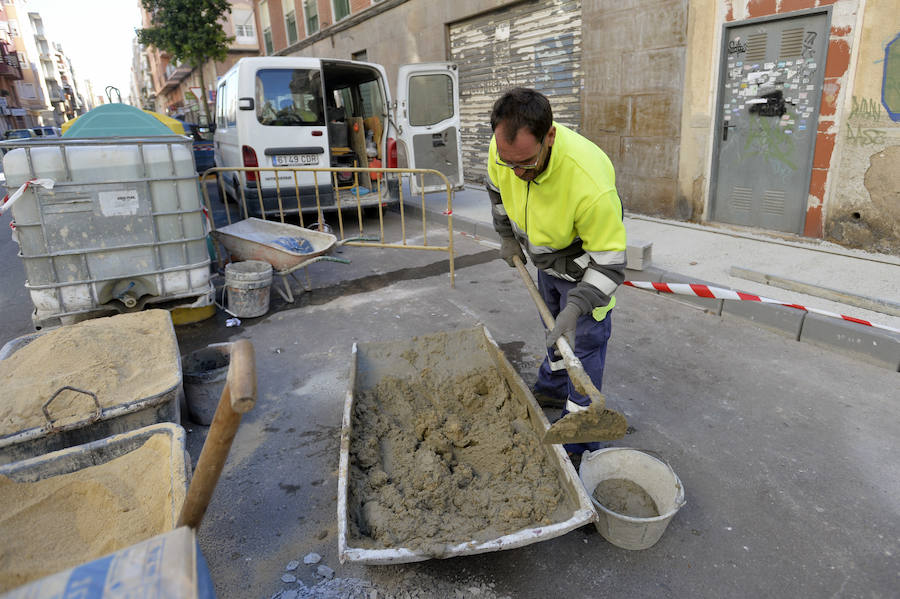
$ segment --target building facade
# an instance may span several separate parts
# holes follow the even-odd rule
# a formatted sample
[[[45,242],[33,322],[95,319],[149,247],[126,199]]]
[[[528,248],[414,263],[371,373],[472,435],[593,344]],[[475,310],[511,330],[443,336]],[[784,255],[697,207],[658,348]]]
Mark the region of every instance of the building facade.
[[[14,0],[4,0],[4,10],[7,16],[7,25],[11,47],[17,56],[22,75],[20,80],[15,81],[15,87],[18,98],[18,108],[11,109],[11,116],[17,117],[17,128],[27,128],[45,124],[44,117],[50,107],[39,76],[38,52],[34,42],[34,36],[27,10]]]
[[[650,215],[765,230],[781,235],[827,239],[847,246],[900,254],[900,170],[893,167],[900,157],[900,42],[896,0],[547,0],[433,2],[421,0],[257,0],[262,53],[358,59],[384,64],[393,82],[400,64],[448,60],[458,63],[466,181],[481,183],[490,133],[488,118],[492,102],[503,90],[516,85],[534,87],[551,97],[556,119],[594,140],[611,158],[617,171],[617,186],[627,210]]]
[[[18,0],[4,0],[0,12],[0,53],[2,57],[0,70],[0,125],[4,130],[15,128],[30,128],[42,125],[56,126],[83,113],[86,109],[83,96],[76,81],[72,63],[60,45],[47,37],[40,14],[27,9],[26,3]]]
[[[21,106],[17,91],[16,82],[22,81],[23,75],[17,51],[10,35],[9,18],[4,6],[0,4],[0,140],[4,131],[12,129],[23,128],[27,126],[25,111]]]
[[[140,69],[149,69],[149,80],[152,90],[147,103],[151,105],[143,107],[194,123],[205,123],[205,114],[200,102],[206,100],[211,115],[214,110],[217,79],[242,57],[259,55],[261,46],[254,3],[250,0],[242,1],[231,1],[231,11],[223,20],[223,27],[227,35],[234,38],[224,61],[207,61],[201,68],[206,89],[201,91],[200,68],[193,68],[189,65],[175,63],[170,55],[155,48],[141,48]],[[142,7],[143,27],[151,27],[150,17]],[[203,96],[203,100],[197,98],[198,94]]]

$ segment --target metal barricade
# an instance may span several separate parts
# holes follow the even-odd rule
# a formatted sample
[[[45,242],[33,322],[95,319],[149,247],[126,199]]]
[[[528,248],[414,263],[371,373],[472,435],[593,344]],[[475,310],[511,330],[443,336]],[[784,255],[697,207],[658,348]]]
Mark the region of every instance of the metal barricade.
[[[447,252],[449,259],[450,286],[455,288],[452,209],[452,185],[443,173],[430,169],[339,167],[323,168],[294,167],[215,167],[200,174],[200,185],[210,217],[210,228],[215,228],[207,183],[211,179],[215,179],[220,198],[224,204],[228,225],[233,224],[229,203],[235,204],[239,214],[245,219],[256,217],[265,220],[276,219],[286,225],[286,216],[296,216],[301,227],[322,231],[328,229],[324,216],[325,211],[334,211],[338,221],[338,245]],[[429,245],[428,240],[428,228],[424,181],[426,175],[438,177],[443,183],[446,193],[446,208],[442,213],[447,217],[448,245]],[[421,206],[422,244],[408,243],[407,225],[404,198],[404,178],[417,177]],[[384,208],[392,201],[386,181],[389,175],[396,178],[398,184],[401,239],[392,242],[386,241]],[[368,236],[364,226],[363,209],[377,206],[379,228],[378,237]],[[352,235],[344,229],[352,227],[351,223],[345,223],[345,212],[355,208],[357,229]],[[365,194],[361,193],[360,176],[371,178],[374,189]],[[353,185],[339,185],[338,174],[353,173]],[[229,199],[224,182],[227,176],[233,177],[234,198]],[[312,173],[312,185],[301,185],[298,179],[300,173]],[[266,173],[271,173],[276,186],[263,186],[261,180]],[[283,186],[281,173],[289,173],[292,185]],[[308,215],[314,210],[315,220],[307,225]],[[240,182],[246,177],[247,187]]]

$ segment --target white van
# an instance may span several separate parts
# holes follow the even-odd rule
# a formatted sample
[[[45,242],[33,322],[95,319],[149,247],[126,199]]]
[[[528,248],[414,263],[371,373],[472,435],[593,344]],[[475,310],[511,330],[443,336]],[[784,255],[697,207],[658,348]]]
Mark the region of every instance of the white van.
[[[457,67],[451,63],[431,63],[400,66],[398,99],[392,101],[383,66],[357,61],[307,57],[254,57],[240,59],[219,81],[217,89],[214,146],[216,166],[380,167],[396,167],[398,151],[406,158],[402,167],[436,169],[445,175],[455,189],[463,186]],[[279,172],[277,184],[274,171],[245,174],[239,171],[221,172],[227,194],[240,200],[242,191],[251,212],[259,214],[259,193],[261,189],[265,213],[277,213],[279,192],[285,212],[297,213],[297,192],[304,211],[316,209],[316,185],[322,207],[335,209],[332,173],[298,172],[296,188],[293,171]],[[358,175],[362,203],[389,202],[388,185],[381,184],[382,196],[377,198],[375,175]],[[355,180],[351,171],[338,172],[337,187],[351,192],[341,194],[342,205],[356,197]],[[424,179],[424,191],[443,190],[443,181],[433,175]],[[413,178],[414,191],[418,191],[418,177]]]

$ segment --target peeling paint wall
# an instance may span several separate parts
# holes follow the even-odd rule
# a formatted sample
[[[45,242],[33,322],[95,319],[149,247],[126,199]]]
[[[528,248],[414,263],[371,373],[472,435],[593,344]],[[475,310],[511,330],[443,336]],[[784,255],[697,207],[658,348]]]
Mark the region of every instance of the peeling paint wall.
[[[843,116],[836,140],[840,160],[831,166],[835,181],[830,188],[824,212],[824,237],[846,246],[896,254],[900,254],[900,24],[897,0],[866,0],[855,60],[852,87],[842,106]]]
[[[691,0],[688,12],[687,46],[688,50],[685,68],[685,81],[682,110],[680,155],[678,178],[678,203],[690,207],[684,218],[698,222],[706,219],[707,191],[711,142],[710,131],[715,122],[715,116],[712,91],[716,85],[716,67],[718,60],[716,53],[720,38],[720,31],[723,16],[717,12],[722,4],[719,0]]]

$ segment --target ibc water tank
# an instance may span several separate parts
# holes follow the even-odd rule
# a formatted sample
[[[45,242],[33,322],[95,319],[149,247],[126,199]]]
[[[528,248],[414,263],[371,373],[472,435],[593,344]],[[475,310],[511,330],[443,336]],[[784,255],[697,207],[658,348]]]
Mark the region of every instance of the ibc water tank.
[[[206,305],[212,300],[204,217],[189,138],[173,135],[137,138],[62,139],[22,143],[3,157],[8,187],[14,189],[33,178],[50,178],[56,183],[51,191],[31,185],[12,208],[29,291],[36,310],[34,317],[36,327],[65,322],[66,317],[104,311],[137,308],[145,304],[184,298],[209,298],[194,305]]]

